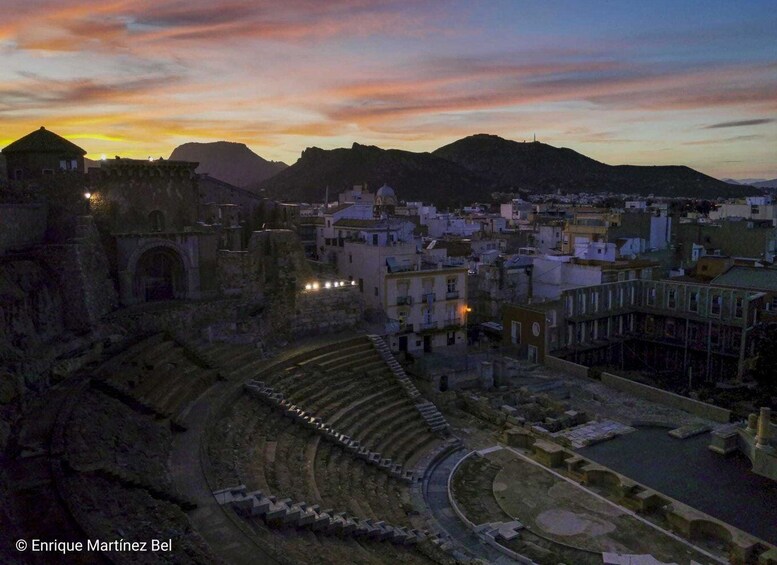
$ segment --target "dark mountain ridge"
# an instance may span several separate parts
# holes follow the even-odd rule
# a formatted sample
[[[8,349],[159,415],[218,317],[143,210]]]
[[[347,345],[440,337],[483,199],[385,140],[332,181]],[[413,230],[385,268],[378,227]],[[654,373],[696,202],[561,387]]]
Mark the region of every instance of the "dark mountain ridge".
[[[708,198],[738,196],[748,193],[748,188],[739,188],[684,166],[671,165],[663,166],[607,165],[567,148],[560,148],[537,142],[517,142],[486,134],[478,134],[457,141],[436,150],[433,154],[460,164],[471,171],[492,178],[498,186],[538,192],[551,192],[557,190],[568,192],[608,192],[663,196],[687,195],[691,197]]]
[[[437,157],[429,153],[418,153],[392,149],[388,150],[354,143],[352,147],[329,150],[314,147],[304,150],[299,160],[293,165],[260,184],[270,197],[304,201],[316,201],[323,200],[328,185],[331,199],[335,199],[339,192],[354,185],[366,183],[372,192],[385,183],[393,187],[404,200],[419,200],[448,202],[469,200],[481,193],[485,194],[490,181],[453,162]]]
[[[366,182],[373,190],[385,182],[395,188],[400,198],[406,200],[421,200],[442,205],[489,200],[493,191],[568,192],[607,192],[663,196],[686,196],[696,198],[732,197],[758,193],[757,189],[732,185],[703,174],[685,166],[661,166],[607,165],[567,148],[559,148],[539,142],[517,142],[486,134],[478,134],[457,141],[429,153],[420,153],[355,144],[350,148],[327,150],[313,147],[306,149],[295,164],[255,186],[264,189],[269,197],[306,201],[323,200],[326,187],[330,186],[330,199],[345,187]]]
[[[197,173],[206,173],[218,179],[240,187],[254,185],[278,173],[287,167],[286,163],[266,160],[249,149],[245,144],[223,141],[208,143],[186,143],[174,149],[170,156],[170,160],[179,160],[195,162],[199,162]]]

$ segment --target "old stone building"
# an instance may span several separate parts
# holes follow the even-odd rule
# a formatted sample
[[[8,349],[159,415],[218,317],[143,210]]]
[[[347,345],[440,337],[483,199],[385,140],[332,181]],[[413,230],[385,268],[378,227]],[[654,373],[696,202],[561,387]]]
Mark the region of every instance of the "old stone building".
[[[2,153],[5,158],[8,177],[13,180],[34,180],[46,176],[65,172],[84,173],[84,157],[86,151],[64,138],[41,127],[36,130],[3,148]]]
[[[89,207],[102,231],[113,240],[112,256],[122,304],[127,305],[148,301],[213,297],[217,293],[216,260],[220,237],[219,230],[200,222],[201,209],[195,171],[197,163],[158,160],[153,162],[118,158],[102,163],[100,169],[90,171]]]

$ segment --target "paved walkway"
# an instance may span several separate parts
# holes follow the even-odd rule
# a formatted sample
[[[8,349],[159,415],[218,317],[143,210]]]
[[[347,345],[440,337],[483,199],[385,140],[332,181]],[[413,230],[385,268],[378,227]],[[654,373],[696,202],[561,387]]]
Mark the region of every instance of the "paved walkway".
[[[186,417],[187,431],[175,435],[171,457],[171,474],[174,485],[180,494],[197,503],[197,508],[187,514],[194,527],[206,541],[213,552],[225,562],[236,565],[277,564],[276,560],[262,549],[253,538],[241,530],[215,501],[202,469],[200,457],[201,442],[208,418],[211,403],[233,388],[243,384],[219,382],[198,399],[191,407]]]
[[[439,526],[461,546],[475,557],[499,565],[515,564],[514,561],[483,542],[461,522],[454,512],[449,502],[447,490],[448,478],[457,462],[464,458],[469,450],[461,449],[450,454],[436,465],[426,480],[424,486],[424,498]]]

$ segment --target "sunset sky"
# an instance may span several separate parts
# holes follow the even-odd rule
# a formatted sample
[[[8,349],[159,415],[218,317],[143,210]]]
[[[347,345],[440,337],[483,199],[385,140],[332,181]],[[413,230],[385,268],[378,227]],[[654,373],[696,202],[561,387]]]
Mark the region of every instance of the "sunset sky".
[[[0,147],[43,125],[87,149],[89,156],[167,157],[175,146],[188,141],[239,140],[266,158],[293,163],[306,146],[336,148],[357,142],[418,151],[431,150],[468,134],[487,132],[522,141],[536,135],[540,141],[571,148],[610,164],[685,164],[717,177],[777,177],[777,1],[548,1],[449,1],[287,0],[268,2],[253,0],[106,0],[99,2],[56,0],[2,0],[0,11]]]

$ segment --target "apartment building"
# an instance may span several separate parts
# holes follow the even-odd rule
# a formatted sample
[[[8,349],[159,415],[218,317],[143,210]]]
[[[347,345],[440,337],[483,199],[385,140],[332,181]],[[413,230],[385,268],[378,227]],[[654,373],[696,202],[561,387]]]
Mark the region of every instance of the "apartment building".
[[[593,243],[609,241],[607,236],[609,228],[621,226],[621,214],[608,209],[586,208],[574,209],[572,219],[566,223],[563,233],[561,248],[562,253],[575,255]]]
[[[635,279],[565,290],[556,301],[536,305],[512,306],[506,309],[504,319],[504,338],[541,362],[547,353],[588,366],[606,365],[628,370],[642,370],[670,375],[674,378],[695,383],[729,380],[743,376],[746,358],[752,354],[750,333],[766,306],[767,293],[757,291],[681,281]]]
[[[383,278],[385,290],[383,308],[393,325],[389,341],[393,351],[430,352],[439,348],[464,344],[466,339],[466,327],[468,311],[466,299],[467,293],[467,267],[442,265],[422,262],[414,266],[400,266],[388,267]]]

